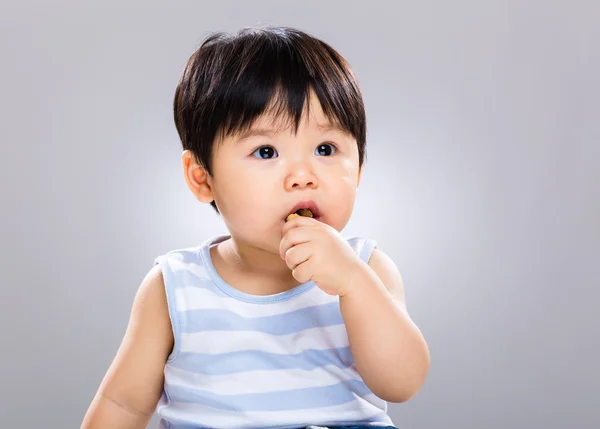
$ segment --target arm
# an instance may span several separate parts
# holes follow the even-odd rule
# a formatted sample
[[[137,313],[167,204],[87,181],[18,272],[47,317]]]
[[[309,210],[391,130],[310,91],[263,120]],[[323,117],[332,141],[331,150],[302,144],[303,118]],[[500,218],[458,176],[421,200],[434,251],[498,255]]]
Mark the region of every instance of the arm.
[[[173,346],[173,338],[164,289],[164,284],[160,268],[156,265],[144,278],[135,297],[128,326],[120,347],[97,392],[82,422],[81,429],[145,429],[152,416],[162,393],[164,378],[164,365]]]
[[[359,373],[371,391],[384,400],[391,402],[404,402],[416,395],[424,383],[430,364],[429,349],[421,333],[409,316],[406,307],[401,276],[396,266],[390,258],[379,250],[375,249],[368,264],[361,265],[353,279],[350,291],[340,297],[340,308],[345,321],[352,353]]]

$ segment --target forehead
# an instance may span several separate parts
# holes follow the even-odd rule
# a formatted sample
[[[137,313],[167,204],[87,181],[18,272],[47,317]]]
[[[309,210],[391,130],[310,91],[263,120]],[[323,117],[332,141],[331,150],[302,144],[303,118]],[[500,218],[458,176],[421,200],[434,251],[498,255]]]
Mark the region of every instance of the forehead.
[[[308,102],[305,106],[299,122],[299,128],[304,127],[310,128],[320,132],[325,132],[335,130],[346,133],[340,126],[336,120],[331,121],[324,113],[320,103],[314,93],[310,97]],[[292,130],[294,122],[292,117],[284,113],[283,114],[275,108],[267,109],[267,111],[259,117],[245,130],[240,133],[241,136],[252,134],[261,131],[267,131],[271,133],[279,133]]]

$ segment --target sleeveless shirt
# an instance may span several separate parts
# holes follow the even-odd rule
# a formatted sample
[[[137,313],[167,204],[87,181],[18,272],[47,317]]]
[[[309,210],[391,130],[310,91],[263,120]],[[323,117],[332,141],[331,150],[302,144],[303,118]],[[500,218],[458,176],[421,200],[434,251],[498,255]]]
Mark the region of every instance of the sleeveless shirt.
[[[211,260],[210,248],[230,237],[223,234],[207,240],[199,246],[171,251],[153,260],[161,268],[175,344],[164,368],[164,388],[156,409],[162,429],[244,429],[265,428],[280,429],[303,428],[311,425],[334,426],[358,424],[378,426],[394,426],[387,414],[387,403],[373,394],[361,378],[354,364],[344,323],[339,306],[339,297],[326,294],[312,280],[280,294],[261,296],[244,293],[226,283],[217,272]],[[377,245],[373,240],[351,236],[345,240],[365,263]]]

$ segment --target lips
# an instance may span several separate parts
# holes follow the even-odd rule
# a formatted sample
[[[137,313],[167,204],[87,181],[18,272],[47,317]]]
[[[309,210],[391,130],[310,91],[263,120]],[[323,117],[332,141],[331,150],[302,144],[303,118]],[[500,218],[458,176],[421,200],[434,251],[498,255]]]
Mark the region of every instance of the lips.
[[[308,209],[312,213],[312,217],[316,219],[320,218],[320,213],[318,207],[314,201],[307,200],[309,201],[302,201],[295,204],[288,213],[286,217],[290,215],[295,213],[299,215],[306,215],[303,213],[296,213],[302,209]]]

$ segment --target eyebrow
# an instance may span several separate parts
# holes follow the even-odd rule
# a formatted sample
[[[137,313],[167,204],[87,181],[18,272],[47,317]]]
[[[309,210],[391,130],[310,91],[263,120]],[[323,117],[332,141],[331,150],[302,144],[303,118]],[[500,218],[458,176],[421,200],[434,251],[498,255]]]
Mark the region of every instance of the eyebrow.
[[[256,136],[264,136],[271,137],[281,131],[281,129],[272,128],[256,127],[252,127],[240,133],[237,140],[240,141]],[[332,131],[333,130],[343,132],[345,131],[337,125],[329,123],[325,123],[323,124],[316,124],[317,128],[322,132]]]
[[[317,128],[322,131],[332,131],[330,130],[342,131],[343,133],[343,129],[337,125],[336,124],[332,124],[328,122],[328,123],[321,124],[317,124]]]
[[[278,130],[271,128],[258,128],[254,127],[243,131],[240,133],[237,139],[239,141],[255,136],[266,136],[270,137],[276,134]]]

